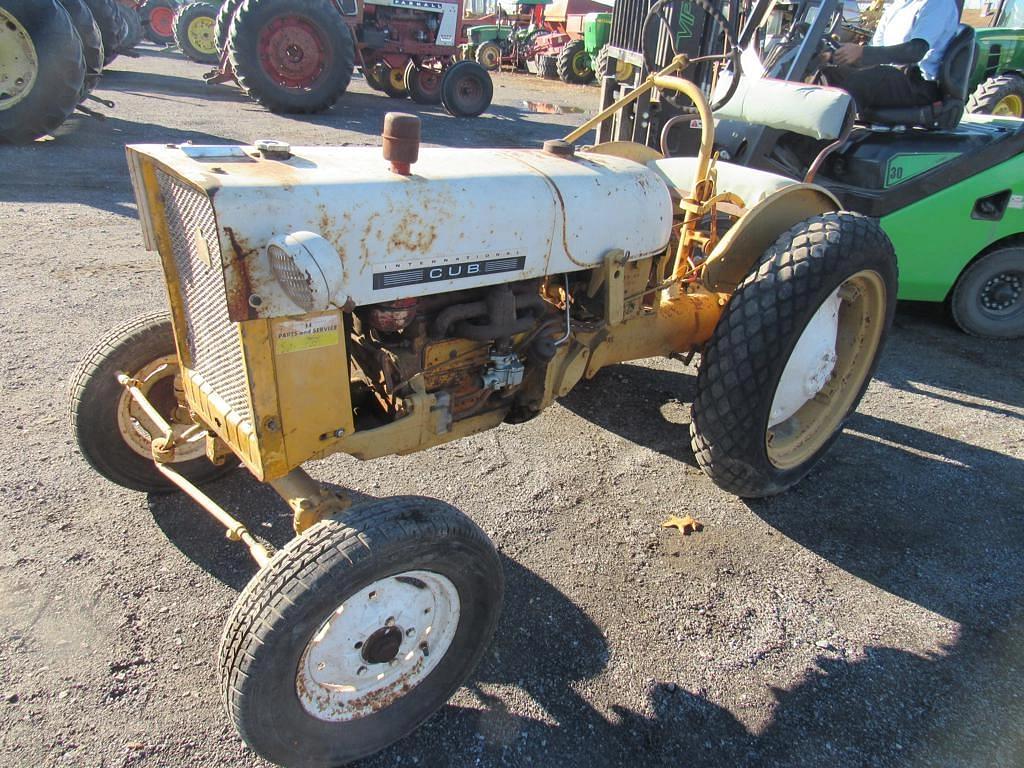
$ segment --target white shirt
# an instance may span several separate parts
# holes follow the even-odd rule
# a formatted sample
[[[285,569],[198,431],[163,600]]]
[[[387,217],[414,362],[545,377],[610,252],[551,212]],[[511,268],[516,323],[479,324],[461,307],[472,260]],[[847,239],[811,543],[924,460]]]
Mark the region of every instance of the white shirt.
[[[956,33],[959,21],[955,0],[894,0],[881,17],[870,45],[875,46],[888,46],[901,44],[916,39],[924,39],[928,44],[930,49],[918,65],[926,79],[935,80],[946,48]]]

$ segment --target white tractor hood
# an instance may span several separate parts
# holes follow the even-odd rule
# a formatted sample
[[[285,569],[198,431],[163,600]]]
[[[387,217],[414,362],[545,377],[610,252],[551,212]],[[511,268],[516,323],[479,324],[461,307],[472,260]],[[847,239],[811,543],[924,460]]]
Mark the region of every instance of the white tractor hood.
[[[249,291],[248,317],[272,317],[334,307],[345,308],[585,269],[599,265],[609,250],[620,249],[636,260],[663,250],[669,241],[673,208],[666,182],[646,166],[621,158],[583,153],[567,158],[537,150],[423,148],[408,177],[393,172],[378,147],[350,148],[328,147],[294,148],[287,160],[264,159],[254,147],[147,145],[128,148],[148,245],[156,243],[140,181],[142,155],[154,160],[158,179],[162,172],[202,192],[212,201],[218,243],[206,243],[213,263],[217,244],[228,290]],[[319,286],[315,306],[298,307],[283,288],[267,252],[271,244],[305,243],[322,273],[311,275]],[[168,206],[166,177],[159,186],[168,217],[181,214],[182,204]],[[236,321],[241,311],[235,302],[231,314]],[[184,230],[196,229],[185,220]]]

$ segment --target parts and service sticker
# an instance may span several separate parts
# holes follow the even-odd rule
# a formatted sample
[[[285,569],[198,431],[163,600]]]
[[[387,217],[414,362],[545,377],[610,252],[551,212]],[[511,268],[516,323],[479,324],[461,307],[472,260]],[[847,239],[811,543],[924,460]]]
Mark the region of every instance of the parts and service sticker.
[[[340,339],[340,318],[336,315],[328,315],[305,320],[283,321],[276,324],[274,331],[275,349],[279,354],[308,350],[337,345]]]

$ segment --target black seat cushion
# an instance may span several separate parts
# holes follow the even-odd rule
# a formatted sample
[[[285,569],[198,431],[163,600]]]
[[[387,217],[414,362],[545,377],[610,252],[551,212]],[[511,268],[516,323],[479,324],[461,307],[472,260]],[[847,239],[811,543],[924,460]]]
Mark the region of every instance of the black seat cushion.
[[[962,116],[966,101],[970,74],[976,52],[974,28],[961,24],[947,48],[940,66],[937,82],[940,100],[930,105],[907,107],[867,109],[861,111],[860,117],[862,121],[889,126],[916,127],[929,129],[950,130],[956,127]]]

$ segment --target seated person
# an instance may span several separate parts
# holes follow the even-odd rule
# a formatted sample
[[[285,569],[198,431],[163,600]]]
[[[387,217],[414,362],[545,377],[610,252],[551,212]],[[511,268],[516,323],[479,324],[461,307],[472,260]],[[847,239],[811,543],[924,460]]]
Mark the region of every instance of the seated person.
[[[957,31],[959,21],[956,0],[894,0],[881,18],[869,46],[848,42],[826,56],[830,63],[821,68],[828,84],[842,88],[850,93],[857,105],[858,111],[877,108],[925,106],[940,99],[936,82],[945,50]]]

